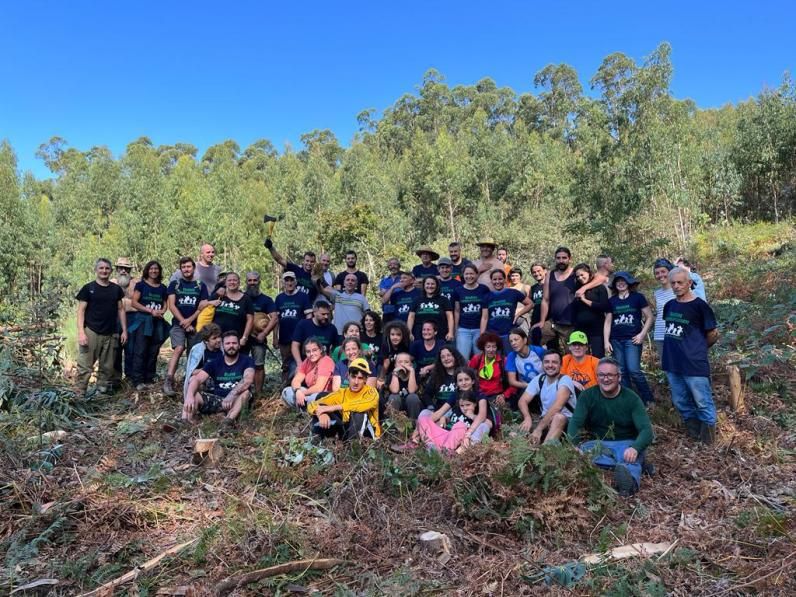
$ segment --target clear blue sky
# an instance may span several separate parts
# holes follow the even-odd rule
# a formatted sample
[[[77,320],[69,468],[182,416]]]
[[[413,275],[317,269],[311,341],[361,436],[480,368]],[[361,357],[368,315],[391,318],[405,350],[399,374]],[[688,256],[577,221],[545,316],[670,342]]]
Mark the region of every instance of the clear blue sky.
[[[244,147],[257,138],[268,138],[281,151],[287,142],[297,147],[299,135],[317,128],[330,128],[347,145],[356,131],[356,115],[365,108],[385,109],[404,93],[413,91],[428,68],[437,68],[451,84],[470,84],[486,76],[519,92],[532,90],[533,75],[549,63],[567,62],[577,70],[585,87],[605,56],[618,50],[640,60],[664,40],[673,44],[674,95],[693,98],[701,108],[745,100],[781,82],[783,73],[796,65],[794,38],[796,2],[586,2],[450,1],[356,2],[152,1],[16,0],[0,4],[0,138],[8,139],[18,153],[20,168],[44,177],[47,168],[34,156],[37,146],[56,134],[80,150],[106,144],[117,156],[129,141],[146,134],[157,144],[192,143],[202,152],[210,145],[231,138]]]

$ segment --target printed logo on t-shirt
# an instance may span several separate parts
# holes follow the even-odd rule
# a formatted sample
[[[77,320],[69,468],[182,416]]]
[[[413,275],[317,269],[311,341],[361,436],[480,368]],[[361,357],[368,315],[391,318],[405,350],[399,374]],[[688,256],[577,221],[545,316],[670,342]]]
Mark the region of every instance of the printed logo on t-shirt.
[[[283,309],[279,315],[283,318],[297,318],[298,316],[298,309],[288,308],[287,309]]]
[[[409,313],[411,309],[411,306],[407,303],[400,305],[397,311],[398,313],[403,314]]]
[[[532,300],[536,305],[541,304],[541,302],[543,298],[543,289],[539,289],[539,290],[534,291],[531,296]]]
[[[215,384],[219,389],[229,391],[235,387],[242,378],[242,374],[234,371],[227,371],[222,374],[215,380]]]
[[[613,323],[616,326],[625,325],[632,326],[634,325],[635,317],[633,313],[624,313],[615,318],[614,316]]]
[[[235,314],[240,311],[241,307],[239,303],[234,302],[230,301],[222,300],[222,301],[216,310],[217,312]]]
[[[507,318],[511,316],[511,309],[508,307],[496,307],[491,310],[491,315],[493,319],[503,318]]]

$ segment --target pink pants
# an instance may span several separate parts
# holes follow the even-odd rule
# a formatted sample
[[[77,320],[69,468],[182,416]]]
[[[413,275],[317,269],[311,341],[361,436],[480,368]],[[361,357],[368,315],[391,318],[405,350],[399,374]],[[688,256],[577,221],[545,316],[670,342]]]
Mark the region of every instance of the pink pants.
[[[417,421],[417,428],[421,438],[425,443],[427,448],[452,452],[456,450],[460,445],[468,429],[464,422],[456,422],[450,430],[444,429],[432,420],[431,416],[422,416],[422,412]]]

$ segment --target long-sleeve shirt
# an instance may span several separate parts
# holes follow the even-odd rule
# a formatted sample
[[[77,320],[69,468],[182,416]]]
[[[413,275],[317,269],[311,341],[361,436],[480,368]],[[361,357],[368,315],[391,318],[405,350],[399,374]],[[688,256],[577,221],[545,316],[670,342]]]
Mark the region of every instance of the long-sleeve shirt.
[[[319,405],[333,406],[342,405],[342,419],[344,423],[349,422],[351,412],[367,413],[369,421],[374,430],[374,435],[378,438],[381,434],[378,412],[379,396],[375,388],[366,385],[357,392],[352,391],[350,387],[342,388],[308,404],[307,411],[310,415],[314,415]]]
[[[649,446],[653,438],[651,423],[640,397],[631,390],[622,387],[618,395],[612,398],[604,397],[598,385],[586,390],[579,395],[574,413],[569,422],[567,433],[571,440],[576,440],[581,431],[585,428],[598,439],[611,440],[634,440],[632,445],[639,453]]]

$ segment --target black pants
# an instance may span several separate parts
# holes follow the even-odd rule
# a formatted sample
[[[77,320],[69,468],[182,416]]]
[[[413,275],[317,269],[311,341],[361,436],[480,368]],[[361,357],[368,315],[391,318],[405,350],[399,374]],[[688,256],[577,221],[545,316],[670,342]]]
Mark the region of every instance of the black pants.
[[[590,335],[588,336],[591,355],[599,359],[603,358],[605,355],[604,343],[604,339],[602,334],[598,335]]]
[[[153,337],[144,335],[144,326],[140,325],[134,332],[134,340],[131,379],[134,384],[153,382],[155,377],[157,361],[160,346],[155,343]]]
[[[328,414],[332,422],[327,430],[319,426],[317,417],[313,417],[311,425],[312,430],[315,434],[325,438],[335,437],[346,441],[360,437],[360,430],[365,430],[361,435],[364,437],[374,437],[371,432],[366,413],[350,413],[348,422],[344,423],[342,419],[342,414],[338,412]]]

